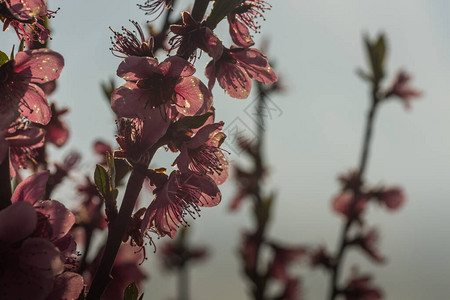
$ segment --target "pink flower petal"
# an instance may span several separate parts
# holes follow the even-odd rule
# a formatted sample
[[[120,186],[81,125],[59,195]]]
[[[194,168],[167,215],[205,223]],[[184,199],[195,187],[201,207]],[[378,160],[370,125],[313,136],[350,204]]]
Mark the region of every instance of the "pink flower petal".
[[[11,202],[13,203],[21,201],[25,201],[34,204],[43,197],[45,193],[46,185],[49,175],[49,171],[45,170],[37,173],[27,178],[18,185],[15,190],[11,198]]]
[[[49,222],[51,225],[53,234],[50,240],[55,240],[61,238],[67,234],[75,222],[75,217],[71,211],[66,208],[63,204],[57,201],[53,200],[40,200],[35,203],[35,209],[47,217]]]
[[[222,128],[224,124],[223,122],[219,122],[217,123],[209,124],[205,125],[201,128],[198,131],[192,139],[187,143],[187,147],[190,148],[197,148],[204,144],[214,136],[216,132],[220,131]]]
[[[208,79],[208,86],[209,90],[212,90],[214,86],[216,78],[216,71],[215,64],[214,60],[211,60],[207,65],[205,68],[205,75]]]
[[[181,79],[177,85],[176,84],[175,89],[177,100],[177,104],[176,108],[178,112],[186,116],[190,116],[199,115],[203,114],[209,111],[213,103],[213,99],[211,94],[206,86],[196,77],[191,76],[186,78]]]
[[[68,127],[65,123],[59,122],[58,122],[47,128],[46,133],[46,140],[54,144],[58,147],[60,147],[64,145],[68,139],[69,137],[69,131]]]
[[[270,84],[276,82],[278,79],[274,71],[271,67],[266,57],[258,50],[254,48],[244,49],[241,51],[232,52],[232,56],[238,60],[241,66],[243,66],[247,72],[250,76],[252,78],[265,84]]]
[[[30,203],[26,202],[17,202],[0,211],[0,242],[5,242],[9,244],[19,241],[25,238],[33,233],[36,227],[37,221],[37,215],[34,208]]]
[[[3,270],[0,274],[0,289],[3,299],[31,299],[44,300],[50,293],[53,289],[54,283],[54,277],[62,273],[64,268],[60,256],[59,252],[50,241],[40,238],[28,238],[22,244],[20,248],[7,254]]]
[[[249,96],[251,89],[252,84],[251,79],[244,68],[236,64],[226,63],[222,63],[217,73],[217,80],[219,84],[231,97],[239,99],[245,99]]]
[[[19,73],[23,77],[27,79],[31,82],[40,84],[55,80],[55,79],[59,78],[61,72],[64,66],[64,60],[62,56],[56,52],[48,49],[42,48],[43,49],[25,51],[19,52],[15,57],[14,68],[14,72]]]
[[[33,20],[37,17],[45,15],[47,12],[46,2],[43,0],[7,0],[9,1],[4,1],[12,15],[16,18],[22,21]]]
[[[52,116],[51,109],[46,99],[43,91],[37,86],[33,84],[29,84],[28,88],[23,96],[22,101],[20,101],[19,105],[22,115],[31,121],[36,123],[44,125],[48,124]]]
[[[254,42],[246,25],[245,25],[239,21],[235,18],[235,15],[228,15],[229,29],[230,35],[234,43],[239,46],[242,47],[246,48],[251,46],[254,45]]]
[[[148,77],[156,72],[161,73],[158,69],[158,61],[154,58],[148,57],[128,56],[119,66],[117,71],[117,75],[128,81],[136,81]]]
[[[131,82],[127,82],[127,83],[117,89],[112,93],[111,100],[111,106],[114,112],[120,117],[130,118],[141,117],[145,117],[151,109],[150,105],[146,105],[149,99],[149,93],[145,90],[138,88],[136,84]]]
[[[77,299],[81,293],[84,287],[84,281],[82,276],[76,273],[72,272],[65,272],[55,278],[54,286],[53,290],[46,300],[50,300],[73,299]]]
[[[178,56],[170,56],[160,64],[159,64],[158,68],[162,74],[166,76],[173,77],[185,77],[192,76],[195,72],[195,67],[190,63],[186,60]]]

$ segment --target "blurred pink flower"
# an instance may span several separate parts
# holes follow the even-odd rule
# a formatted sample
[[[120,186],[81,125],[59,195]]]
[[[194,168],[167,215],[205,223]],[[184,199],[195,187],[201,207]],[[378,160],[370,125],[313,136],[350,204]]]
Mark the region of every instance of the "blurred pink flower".
[[[270,270],[270,274],[275,278],[284,280],[288,279],[288,275],[287,270],[291,263],[298,261],[305,257],[307,253],[307,249],[304,247],[283,247],[272,243],[271,246],[274,251],[274,258],[271,265]]]
[[[80,275],[69,272],[75,268],[76,262],[74,257],[76,247],[72,237],[68,233],[74,222],[74,215],[58,201],[50,200],[39,200],[45,194],[45,188],[48,177],[48,171],[43,171],[27,178],[16,187],[11,199],[12,204],[0,212],[0,264],[2,271],[0,275],[0,288],[5,299],[56,299],[47,297],[51,295],[65,295],[73,299],[78,297],[83,287],[83,283]],[[65,271],[71,273],[65,275]]]
[[[383,298],[383,294],[381,290],[377,287],[371,285],[371,277],[367,275],[365,276],[353,277],[349,282],[346,287],[342,292],[346,300],[377,300]]]
[[[51,118],[49,122],[45,127],[46,131],[45,137],[47,142],[51,143],[58,147],[63,146],[67,141],[69,137],[69,130],[68,126],[64,120],[60,117],[64,115],[70,110],[68,108],[58,109],[56,108],[56,104],[52,102],[51,107]]]
[[[368,200],[363,194],[355,200],[355,197],[352,192],[341,191],[338,195],[333,198],[332,207],[335,212],[345,216],[349,218],[356,218],[363,212],[367,205]],[[356,201],[355,206],[352,202]],[[352,205],[353,207],[354,211],[352,211]]]
[[[386,98],[393,95],[399,97],[402,101],[406,109],[410,109],[411,105],[411,99],[419,97],[423,94],[419,91],[413,88],[408,85],[412,77],[407,73],[401,69],[398,73],[391,87],[387,93]]]
[[[108,285],[101,298],[103,300],[122,300],[126,287],[133,282],[139,287],[141,282],[147,278],[147,275],[140,266],[144,258],[143,253],[139,247],[134,247],[128,244],[122,243],[114,262],[111,272],[112,280]],[[89,267],[88,272],[84,275],[84,279],[88,287],[90,286],[93,277],[97,269],[104,251],[103,247]]]
[[[385,258],[380,255],[377,248],[377,244],[379,239],[379,233],[377,229],[371,228],[360,233],[352,240],[348,242],[351,245],[358,246],[366,253],[376,262],[381,263],[385,261]]]
[[[170,241],[163,244],[159,251],[163,261],[164,267],[168,270],[179,268],[183,267],[186,263],[189,263],[195,261],[201,261],[206,259],[208,255],[208,251],[206,247],[201,246],[197,246],[194,248],[186,248],[186,245],[180,245],[175,241]]]
[[[243,260],[245,264],[245,269],[248,270],[252,270],[256,267],[256,263],[257,253],[262,242],[260,238],[259,238],[255,235],[248,232],[244,232],[242,236],[243,237],[243,241],[242,241],[240,250]]]
[[[273,299],[276,300],[298,300],[302,299],[301,294],[302,291],[301,286],[301,281],[298,279],[290,278],[286,278],[284,281],[284,287],[281,294],[277,297]]]
[[[325,247],[326,246],[319,246],[319,248],[314,250],[310,252],[310,263],[313,268],[320,266],[324,267],[326,269],[331,269],[333,266],[333,259],[328,252]]]
[[[374,195],[382,205],[386,206],[387,210],[395,211],[401,208],[404,204],[406,200],[405,196],[402,189],[397,187],[391,187],[393,188],[381,189],[381,190],[374,193]]]

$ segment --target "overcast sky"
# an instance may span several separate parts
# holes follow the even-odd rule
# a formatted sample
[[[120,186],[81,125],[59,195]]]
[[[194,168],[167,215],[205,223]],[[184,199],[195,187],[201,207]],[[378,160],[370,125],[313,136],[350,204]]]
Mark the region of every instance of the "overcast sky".
[[[389,258],[388,264],[380,267],[371,265],[359,253],[351,254],[344,275],[348,275],[351,262],[360,262],[361,270],[375,273],[377,283],[385,289],[388,299],[446,299],[450,293],[448,282],[450,275],[450,229],[449,223],[450,201],[450,104],[450,40],[449,27],[450,3],[446,0],[339,0],[300,1],[296,0],[273,1],[273,9],[266,14],[267,21],[262,23],[262,34],[255,39],[267,38],[271,42],[267,54],[276,64],[275,68],[286,87],[286,93],[271,99],[277,110],[268,122],[266,155],[271,168],[268,184],[278,192],[274,222],[269,234],[278,240],[293,244],[304,243],[325,244],[335,247],[335,237],[343,221],[330,212],[330,199],[338,190],[336,176],[356,166],[360,151],[364,118],[368,107],[368,87],[354,74],[357,67],[367,68],[361,38],[365,32],[373,37],[380,32],[386,33],[389,49],[387,63],[389,83],[399,68],[405,69],[414,76],[412,84],[424,92],[424,96],[412,104],[412,110],[406,111],[400,102],[387,103],[381,107],[375,126],[374,142],[368,166],[367,179],[374,184],[402,185],[409,200],[401,213],[391,214],[377,208],[369,210],[368,222],[381,228],[381,252]],[[66,63],[57,93],[50,98],[72,108],[68,119],[73,132],[68,147],[83,151],[87,160],[92,161],[90,146],[95,137],[113,141],[114,120],[100,90],[100,82],[114,75],[120,60],[109,53],[109,26],[119,30],[122,25],[129,26],[128,18],[144,23],[146,18],[131,1],[67,1],[55,0],[50,2],[50,8],[62,8],[51,22],[54,29],[51,47],[65,57]],[[203,210],[202,217],[193,222],[194,234],[193,241],[208,245],[214,253],[209,262],[192,269],[192,300],[210,300],[245,299],[246,287],[241,283],[236,253],[241,232],[250,226],[248,205],[236,214],[229,214],[227,207],[235,189],[230,181],[222,187],[223,201],[218,208]],[[243,101],[229,98],[216,86],[214,93],[218,119],[230,125],[236,119],[253,129],[252,120],[245,112],[251,109],[253,97]],[[173,279],[161,274],[156,258],[151,252],[147,268],[151,278],[146,288],[146,299],[167,299],[174,294]],[[293,272],[309,274],[305,280],[305,295],[307,299],[323,299],[328,283],[322,273],[298,267]],[[11,44],[17,40],[12,32],[0,41],[0,50],[9,53]],[[196,74],[202,74],[206,60],[199,60]],[[225,37],[227,26],[219,26],[218,36]],[[239,162],[240,156],[232,153],[230,160]],[[229,39],[223,38],[228,46]]]

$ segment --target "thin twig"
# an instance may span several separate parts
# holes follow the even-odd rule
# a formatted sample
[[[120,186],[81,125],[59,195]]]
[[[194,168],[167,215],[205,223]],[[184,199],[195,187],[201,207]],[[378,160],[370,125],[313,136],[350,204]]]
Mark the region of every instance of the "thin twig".
[[[11,184],[10,169],[9,148],[8,150],[3,161],[0,165],[0,210],[1,210],[11,205],[11,199],[12,193]]]

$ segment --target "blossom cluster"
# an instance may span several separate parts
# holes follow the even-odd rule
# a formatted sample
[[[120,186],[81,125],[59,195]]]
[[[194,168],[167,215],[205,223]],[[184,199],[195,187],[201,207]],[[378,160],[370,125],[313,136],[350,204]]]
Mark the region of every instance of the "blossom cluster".
[[[159,62],[152,38],[146,39],[141,28],[134,22],[137,32],[123,28],[123,33],[114,31],[112,52],[116,55],[124,59],[117,69],[117,75],[127,82],[112,92],[111,99],[111,107],[118,117],[118,134],[117,141],[121,148],[114,153],[115,158],[123,158],[134,168],[146,167],[156,149],[163,146],[179,155],[172,164],[178,168],[166,176],[166,168],[150,169],[146,170],[146,176],[152,187],[155,197],[139,221],[141,235],[148,231],[156,233],[160,236],[168,235],[173,238],[179,226],[185,224],[187,215],[194,217],[199,213],[201,207],[215,206],[220,202],[221,194],[217,186],[223,183],[228,177],[228,164],[221,146],[226,137],[222,130],[224,122],[215,122],[212,91],[215,81],[232,97],[242,99],[247,98],[251,90],[251,80],[255,79],[266,84],[276,82],[277,78],[266,57],[257,48],[249,48],[255,43],[248,41],[244,44],[242,34],[231,30],[233,39],[237,46],[226,47],[213,31],[214,27],[208,24],[208,20],[195,20],[189,12],[185,11],[182,15],[182,24],[170,26],[171,37],[169,41],[170,47],[169,51],[176,53]],[[251,15],[263,5],[268,6],[264,1],[245,1],[245,8],[241,2],[227,13],[230,26],[239,26],[242,32],[248,26],[255,28]],[[195,75],[196,71],[194,64],[198,51],[204,52],[212,59],[205,68],[205,74],[209,81],[207,86]],[[139,7],[149,14],[160,13],[160,9],[169,8],[174,3],[165,1],[149,1]],[[138,245],[143,242],[133,239]],[[247,25],[241,21],[249,19]]]

